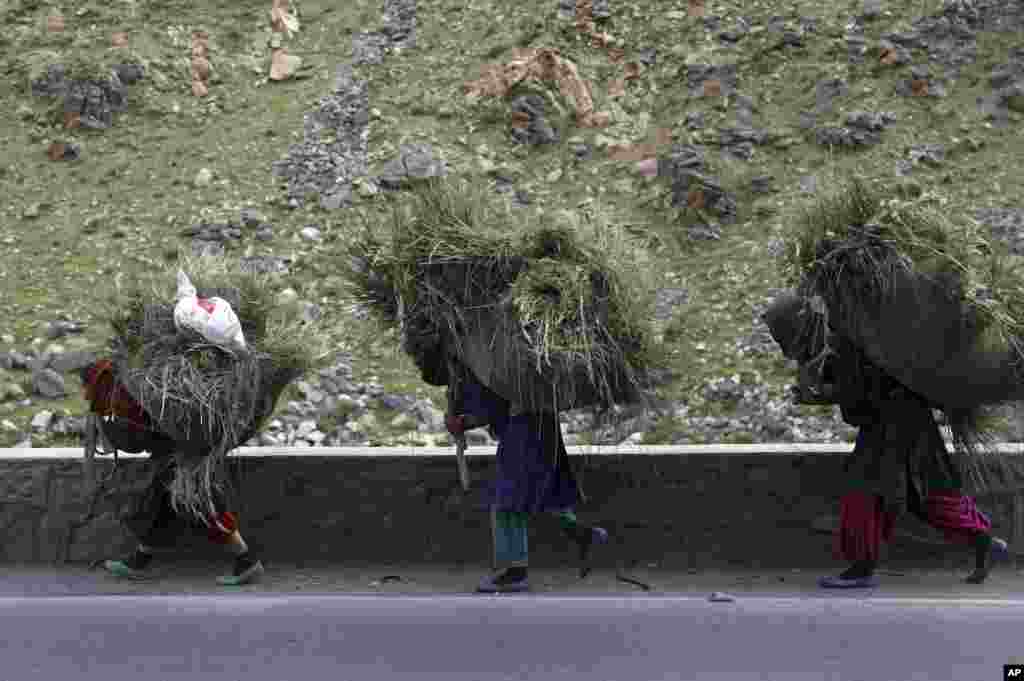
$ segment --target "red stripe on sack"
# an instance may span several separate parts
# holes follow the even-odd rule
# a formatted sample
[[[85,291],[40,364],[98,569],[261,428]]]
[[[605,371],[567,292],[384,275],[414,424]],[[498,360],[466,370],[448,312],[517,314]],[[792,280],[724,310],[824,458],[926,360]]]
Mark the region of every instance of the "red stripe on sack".
[[[213,314],[215,307],[214,303],[207,299],[201,298],[197,298],[197,305],[209,314]]]

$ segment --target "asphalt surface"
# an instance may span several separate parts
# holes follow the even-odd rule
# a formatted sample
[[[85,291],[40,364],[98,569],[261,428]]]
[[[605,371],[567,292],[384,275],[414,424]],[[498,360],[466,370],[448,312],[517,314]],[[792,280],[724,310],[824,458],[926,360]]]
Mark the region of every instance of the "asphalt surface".
[[[643,681],[673,679],[815,681],[827,680],[978,681],[1001,678],[1002,665],[1024,652],[1024,602],[902,599],[749,597],[722,604],[695,597],[623,596],[280,596],[239,594],[188,596],[112,596],[0,599],[0,676],[6,680],[37,679],[125,680],[150,679],[245,679],[249,681],[308,679],[456,681],[547,679]]]
[[[882,588],[863,592],[824,592],[814,587],[815,572],[758,573],[709,571],[697,574],[637,571],[632,576],[651,585],[648,592],[603,573],[579,583],[570,571],[535,571],[536,594],[474,597],[466,592],[480,575],[476,567],[299,567],[270,569],[262,584],[226,591],[212,585],[218,566],[179,563],[146,582],[121,582],[81,567],[52,568],[0,566],[0,681],[30,679],[175,680],[230,679],[239,681],[348,680],[484,681],[512,679],[554,679],[598,681],[710,680],[727,681],[984,681],[1001,678],[1003,664],[1024,662],[1024,574],[1008,565],[981,588],[962,585],[959,573],[937,571],[882,574]],[[711,602],[711,591],[728,592],[732,601]]]

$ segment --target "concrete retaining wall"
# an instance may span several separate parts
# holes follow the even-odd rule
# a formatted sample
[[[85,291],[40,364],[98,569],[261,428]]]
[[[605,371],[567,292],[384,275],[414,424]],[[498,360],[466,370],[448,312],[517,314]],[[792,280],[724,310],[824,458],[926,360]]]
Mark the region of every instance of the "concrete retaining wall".
[[[744,445],[703,447],[578,448],[572,453],[587,500],[578,510],[581,517],[607,526],[614,540],[599,562],[624,565],[657,563],[666,567],[689,568],[734,564],[757,567],[820,566],[831,564],[829,526],[833,524],[842,483],[842,459],[849,446]],[[310,561],[487,563],[490,525],[481,495],[494,463],[492,448],[472,448],[468,459],[476,482],[471,494],[460,492],[451,449],[253,449],[243,449],[234,462],[244,536],[267,559],[292,563]],[[109,459],[96,459],[92,476],[109,481],[95,496],[79,450],[9,450],[0,460],[0,561],[34,563],[92,560],[121,554],[134,544],[117,520],[133,493],[146,484],[147,465],[145,457],[123,457],[116,472]],[[900,523],[904,535],[890,548],[890,561],[927,559],[931,562],[967,564],[967,552],[942,546],[937,534],[907,518]],[[991,493],[979,496],[979,502],[991,513],[1000,535],[1024,546],[1024,494],[996,479]],[[547,564],[572,559],[553,521],[536,520],[531,538],[534,563]],[[203,555],[215,550],[199,534],[182,541],[182,553]],[[1007,453],[1004,460],[1024,476],[1024,455]]]

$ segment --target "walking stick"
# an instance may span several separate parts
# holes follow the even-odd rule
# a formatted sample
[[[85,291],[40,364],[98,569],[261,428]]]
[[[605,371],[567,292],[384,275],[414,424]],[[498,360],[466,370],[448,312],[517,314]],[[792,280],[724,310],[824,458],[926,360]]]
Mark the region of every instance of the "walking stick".
[[[449,357],[448,361],[449,377],[447,394],[448,404],[448,413],[454,416],[461,401],[461,375],[458,364],[453,358]],[[454,435],[456,451],[457,464],[460,481],[464,491],[469,492],[471,483],[470,475],[465,457],[467,445],[466,433],[462,432]]]

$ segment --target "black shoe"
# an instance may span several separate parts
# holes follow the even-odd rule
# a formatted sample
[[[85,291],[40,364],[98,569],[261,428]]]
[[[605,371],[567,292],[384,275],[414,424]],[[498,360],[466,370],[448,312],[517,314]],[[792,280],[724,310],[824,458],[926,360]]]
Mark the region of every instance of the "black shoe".
[[[247,553],[239,555],[235,560],[233,570],[231,575],[221,576],[217,578],[217,584],[224,586],[238,586],[247,584],[257,579],[263,575],[264,571],[262,564],[259,560],[255,560]]]
[[[589,563],[589,559],[592,548],[595,544],[606,544],[609,539],[609,534],[604,528],[598,527],[581,527],[580,535],[577,540],[579,554],[579,576],[582,580],[590,573],[591,567]]]
[[[480,585],[475,590],[479,593],[498,593],[521,592],[529,590],[529,586],[527,568],[508,568],[495,575],[490,576],[481,581]]]
[[[985,582],[990,573],[993,562],[998,559],[1005,559],[1008,555],[1008,548],[1005,541],[987,534],[979,534],[974,541],[976,561],[976,568],[964,581],[969,584],[981,584]]]

